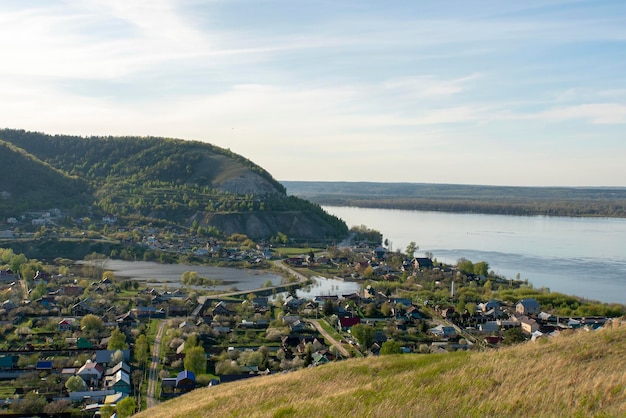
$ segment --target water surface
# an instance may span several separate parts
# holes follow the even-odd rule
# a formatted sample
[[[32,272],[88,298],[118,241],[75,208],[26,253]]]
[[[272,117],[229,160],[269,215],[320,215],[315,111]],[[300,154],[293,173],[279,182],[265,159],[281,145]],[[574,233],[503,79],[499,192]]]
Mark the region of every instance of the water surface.
[[[399,249],[403,251],[412,240],[420,247],[419,255],[430,252],[440,261],[453,264],[460,258],[464,257],[474,262],[486,261],[495,272],[509,278],[515,278],[518,272],[522,279],[526,278],[536,287],[547,287],[551,290],[606,302],[626,303],[626,220],[610,218],[577,218],[534,216],[530,217],[516,216],[472,214],[324,206],[326,211],[343,219],[349,226],[365,225],[381,232],[392,250]]]

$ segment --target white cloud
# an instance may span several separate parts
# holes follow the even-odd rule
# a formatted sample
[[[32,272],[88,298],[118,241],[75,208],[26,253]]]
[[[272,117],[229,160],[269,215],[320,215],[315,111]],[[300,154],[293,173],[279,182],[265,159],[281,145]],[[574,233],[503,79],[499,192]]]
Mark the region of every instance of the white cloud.
[[[569,120],[586,120],[593,124],[601,125],[606,124],[626,124],[626,105],[614,103],[591,103],[572,106],[553,108],[540,113],[537,117],[547,120],[556,120],[560,121]]]

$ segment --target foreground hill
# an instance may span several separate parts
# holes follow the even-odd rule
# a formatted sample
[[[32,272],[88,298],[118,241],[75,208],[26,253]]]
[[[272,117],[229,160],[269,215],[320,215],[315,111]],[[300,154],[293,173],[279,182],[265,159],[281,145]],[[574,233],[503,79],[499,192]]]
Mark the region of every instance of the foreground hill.
[[[302,199],[287,195],[285,188],[265,170],[245,158],[230,151],[203,142],[161,138],[54,136],[20,130],[2,129],[0,133],[0,163],[4,169],[0,180],[0,217],[17,217],[25,210],[44,210],[56,207],[77,216],[85,216],[89,209],[95,211],[94,216],[111,214],[120,218],[149,221],[163,221],[184,226],[194,225],[215,227],[226,234],[243,233],[253,238],[268,238],[280,231],[290,237],[307,239],[343,237],[347,232],[347,227],[342,221],[324,212],[319,206]]]
[[[143,412],[138,417],[209,417],[213,416],[280,417],[362,416],[367,417],[534,416],[558,417],[569,416],[625,416],[626,410],[626,325],[593,332],[582,332],[495,351],[422,355],[417,354],[355,359],[291,373],[263,377],[201,389]]]

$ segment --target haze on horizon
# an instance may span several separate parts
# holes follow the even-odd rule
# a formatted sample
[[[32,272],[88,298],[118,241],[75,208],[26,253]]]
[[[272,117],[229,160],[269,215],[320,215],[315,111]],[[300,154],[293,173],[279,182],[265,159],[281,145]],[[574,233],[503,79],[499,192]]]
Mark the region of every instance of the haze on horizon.
[[[30,0],[0,3],[0,127],[40,131],[51,134],[164,136],[205,141],[244,155],[281,180],[360,181],[547,186],[626,186],[626,2],[557,0],[517,2],[478,1],[414,2],[343,1],[139,0]]]

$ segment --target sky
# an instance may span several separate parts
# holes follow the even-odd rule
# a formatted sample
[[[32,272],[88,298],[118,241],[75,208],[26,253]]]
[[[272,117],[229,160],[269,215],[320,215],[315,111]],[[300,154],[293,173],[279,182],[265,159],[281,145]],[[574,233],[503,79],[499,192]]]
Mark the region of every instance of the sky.
[[[203,141],[235,151],[263,167],[279,180],[405,182],[531,186],[626,186],[626,2],[619,0],[467,1],[269,0],[0,0],[0,127],[57,134],[159,136]]]

